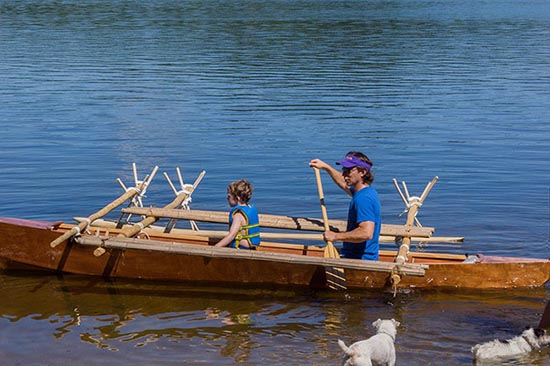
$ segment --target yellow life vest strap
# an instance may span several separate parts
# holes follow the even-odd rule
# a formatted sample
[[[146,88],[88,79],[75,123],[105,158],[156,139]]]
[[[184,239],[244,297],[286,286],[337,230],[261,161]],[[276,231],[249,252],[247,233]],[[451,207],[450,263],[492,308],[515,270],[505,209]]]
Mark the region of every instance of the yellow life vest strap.
[[[240,230],[244,230],[252,228],[255,228],[260,226],[259,222],[258,224],[248,225],[242,226],[241,225]]]

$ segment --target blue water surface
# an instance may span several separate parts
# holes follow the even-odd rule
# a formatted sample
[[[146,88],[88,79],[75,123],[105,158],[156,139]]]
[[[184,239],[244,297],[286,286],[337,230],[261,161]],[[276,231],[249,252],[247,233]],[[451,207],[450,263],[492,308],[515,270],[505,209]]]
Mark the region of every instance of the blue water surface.
[[[195,195],[192,208],[226,210],[225,189],[228,182],[245,176],[255,185],[254,201],[263,213],[320,216],[313,171],[307,166],[310,159],[319,157],[332,163],[351,150],[362,150],[375,162],[376,186],[381,195],[385,223],[400,223],[403,206],[391,179],[406,180],[412,195],[419,195],[435,175],[441,177],[418,216],[424,225],[437,227],[437,235],[467,237],[463,250],[529,256],[549,256],[550,169],[547,161],[550,136],[549,48],[550,6],[546,1],[372,1],[156,1],[119,1],[0,1],[1,22],[0,33],[0,128],[1,215],[61,221],[93,213],[121,193],[115,178],[132,183],[131,163],[136,162],[141,176],[157,165],[174,177],[176,166],[182,167],[185,181],[193,181],[202,168],[208,172]],[[345,218],[348,200],[324,176],[328,213],[333,218]],[[171,190],[160,173],[149,190],[148,204],[163,205],[171,201]]]
[[[115,178],[133,186],[132,163],[136,163],[141,179],[157,165],[160,169],[145,197],[145,205],[165,205],[175,197],[161,174],[165,171],[176,181],[176,166],[181,168],[186,183],[192,183],[202,170],[208,172],[193,196],[192,209],[227,210],[226,185],[244,176],[255,185],[253,201],[262,213],[321,217],[315,177],[307,162],[316,157],[334,163],[351,150],[363,151],[372,159],[386,223],[404,223],[403,205],[391,180],[406,181],[411,195],[420,195],[433,176],[440,177],[417,216],[423,225],[436,227],[436,236],[465,236],[465,244],[447,244],[441,251],[550,258],[550,119],[550,2],[543,0],[231,0],[83,0],[0,0],[0,216],[71,222],[74,216],[89,216],[123,193]],[[267,358],[277,364],[338,365],[342,354],[335,342],[339,336],[349,343],[372,335],[371,322],[380,317],[394,317],[402,322],[396,344],[398,364],[416,365],[471,364],[470,347],[479,342],[514,336],[526,325],[535,325],[547,295],[544,289],[482,294],[404,294],[395,299],[387,294],[344,300],[339,296],[217,292],[174,286],[96,283],[84,279],[25,277],[1,274],[0,284],[6,296],[0,303],[0,363],[8,365],[80,364],[99,365],[263,364]],[[329,218],[346,219],[348,198],[322,175]],[[548,351],[506,363],[515,365],[548,364]]]

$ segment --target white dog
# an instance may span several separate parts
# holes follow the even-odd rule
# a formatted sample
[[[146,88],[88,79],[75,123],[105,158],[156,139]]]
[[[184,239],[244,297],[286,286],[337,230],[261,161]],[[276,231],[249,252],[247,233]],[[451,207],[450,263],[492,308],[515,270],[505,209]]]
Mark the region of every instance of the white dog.
[[[396,361],[395,348],[394,344],[398,327],[400,323],[394,319],[388,320],[379,319],[371,324],[377,329],[377,334],[366,340],[356,342],[348,348],[342,340],[338,340],[338,343],[346,355],[343,364],[345,366],[369,366],[373,365],[388,366],[394,366]]]
[[[484,360],[515,356],[533,351],[550,344],[550,337],[544,329],[536,328],[528,328],[520,335],[508,340],[495,340],[474,346],[471,350],[474,355],[474,360]]]

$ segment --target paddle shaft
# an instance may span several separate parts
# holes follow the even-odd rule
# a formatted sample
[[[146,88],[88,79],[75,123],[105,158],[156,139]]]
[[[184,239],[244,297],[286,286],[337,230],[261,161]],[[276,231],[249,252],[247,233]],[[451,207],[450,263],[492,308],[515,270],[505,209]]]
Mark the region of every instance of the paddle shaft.
[[[328,219],[328,215],[324,199],[324,196],[322,184],[320,173],[320,171],[318,168],[314,168],[317,183],[318,191],[321,207],[324,227],[326,231],[330,230],[329,225]]]
[[[325,231],[329,231],[330,229],[327,211],[324,198],[324,195],[321,178],[320,171],[318,168],[314,168],[316,179],[321,207],[323,222]],[[325,252],[325,256],[333,258],[339,258],[339,254],[334,246],[332,241],[327,241],[327,246]]]

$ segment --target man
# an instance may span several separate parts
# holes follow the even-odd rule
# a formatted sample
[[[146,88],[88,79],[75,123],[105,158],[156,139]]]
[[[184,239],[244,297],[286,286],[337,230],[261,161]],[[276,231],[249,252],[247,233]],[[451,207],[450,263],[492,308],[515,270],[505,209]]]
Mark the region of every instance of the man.
[[[372,171],[373,164],[367,156],[360,152],[351,151],[346,155],[345,159],[336,163],[342,166],[342,173],[320,159],[314,159],[310,161],[309,166],[325,170],[337,185],[352,197],[349,207],[347,227],[345,232],[326,231],[323,238],[327,241],[342,241],[343,245],[341,253],[341,257],[369,260],[379,260],[379,237],[381,225],[381,208],[378,193],[372,185],[374,178]]]

